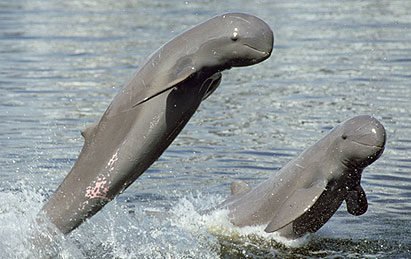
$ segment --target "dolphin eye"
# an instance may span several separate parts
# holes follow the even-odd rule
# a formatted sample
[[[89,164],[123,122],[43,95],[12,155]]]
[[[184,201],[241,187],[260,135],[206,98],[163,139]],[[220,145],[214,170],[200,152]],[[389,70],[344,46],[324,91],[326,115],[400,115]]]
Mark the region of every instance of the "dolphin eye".
[[[347,135],[343,134],[345,135],[342,135],[342,139],[344,140],[347,139]]]

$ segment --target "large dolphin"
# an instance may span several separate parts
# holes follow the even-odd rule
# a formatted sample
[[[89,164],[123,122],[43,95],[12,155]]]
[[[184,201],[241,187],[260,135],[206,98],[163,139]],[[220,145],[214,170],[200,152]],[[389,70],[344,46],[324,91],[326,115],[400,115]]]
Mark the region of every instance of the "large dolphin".
[[[70,172],[42,209],[42,213],[63,233],[68,233],[97,212],[107,203],[131,184],[158,158],[177,136],[196,110],[202,101],[214,91],[221,81],[221,72],[232,67],[248,66],[261,62],[270,56],[273,46],[273,33],[269,26],[257,17],[241,13],[227,13],[208,20],[182,33],[164,45],[150,56],[140,67],[134,76],[115,97],[99,121],[82,132],[85,142],[77,161]]]
[[[266,180],[251,190],[245,183],[236,183],[232,185],[233,196],[223,203],[221,207],[228,208],[230,221],[236,226],[266,225],[265,232],[279,231],[280,235],[292,239],[297,238],[309,233],[316,232],[327,222],[345,200],[348,212],[354,215],[361,215],[366,212],[368,206],[365,193],[360,184],[361,176],[364,168],[378,159],[383,152],[386,139],[385,129],[381,123],[371,116],[364,115],[352,118],[342,123],[313,145],[304,151],[296,158],[289,162],[279,171],[273,174]]]

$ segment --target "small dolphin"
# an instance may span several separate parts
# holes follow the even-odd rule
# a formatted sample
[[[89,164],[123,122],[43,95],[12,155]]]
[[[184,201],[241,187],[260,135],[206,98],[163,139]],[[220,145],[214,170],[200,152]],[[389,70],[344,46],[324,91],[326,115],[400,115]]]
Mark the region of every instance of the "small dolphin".
[[[331,217],[345,200],[348,212],[356,216],[364,214],[368,207],[366,195],[360,184],[361,176],[364,169],[379,158],[383,152],[386,139],[386,134],[383,125],[373,117],[364,115],[355,117],[348,120],[336,127],[324,137],[287,164],[279,171],[273,174],[265,181],[261,183],[252,190],[243,182],[235,182],[232,186],[232,196],[220,206],[229,210],[229,217],[232,223],[237,226],[266,225],[265,232],[271,232],[278,231],[281,236],[292,239],[298,238],[308,233],[313,233],[320,229]]]
[[[176,137],[197,109],[201,102],[211,94],[220,84],[222,71],[235,67],[248,66],[261,62],[270,56],[273,48],[273,32],[267,24],[255,16],[241,13],[227,13],[208,20],[177,36],[151,55],[140,67],[134,76],[116,96],[99,121],[82,132],[85,142],[77,161],[70,172],[41,210],[62,233],[68,233],[97,212],[107,203],[124,190],[144,172],[164,151]]]

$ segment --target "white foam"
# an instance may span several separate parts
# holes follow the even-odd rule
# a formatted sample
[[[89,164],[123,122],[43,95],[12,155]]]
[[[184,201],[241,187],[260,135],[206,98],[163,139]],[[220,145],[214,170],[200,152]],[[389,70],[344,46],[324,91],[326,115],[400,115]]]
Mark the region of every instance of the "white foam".
[[[45,234],[41,238],[46,237],[44,230],[49,227],[45,225],[41,226],[36,223],[37,215],[40,210],[45,198],[43,194],[34,190],[23,181],[17,183],[13,190],[4,190],[0,192],[0,222],[3,222],[0,225],[0,258],[35,258],[49,256],[56,256],[56,258],[73,258],[67,254],[73,255],[78,254],[77,250],[69,244],[64,244],[65,239],[60,235],[53,236],[53,242],[43,243],[42,247],[36,246],[35,242],[40,241],[36,235],[39,233]]]
[[[273,241],[284,245],[288,247],[300,247],[304,245],[310,240],[308,235],[298,239],[292,240],[282,237],[277,233],[268,233],[264,231],[265,226],[254,226],[238,227],[233,225],[230,221],[228,215],[228,210],[220,209],[214,210],[207,214],[200,214],[194,205],[200,201],[198,200],[204,201],[205,198],[210,198],[209,204],[211,200],[220,200],[213,197],[199,197],[201,198],[192,199],[182,198],[176,206],[172,210],[175,215],[175,221],[181,228],[185,228],[189,231],[194,231],[198,232],[204,228],[207,232],[217,236],[224,236],[233,239],[242,239],[250,237],[254,240],[256,236],[261,241],[271,242]],[[212,204],[214,206],[221,202],[222,198],[218,203]]]
[[[199,194],[195,195],[188,195],[178,200],[169,211],[161,206],[133,203],[131,208],[114,201],[108,204],[104,209],[67,236],[60,234],[52,234],[53,242],[44,242],[48,237],[45,228],[36,224],[37,215],[46,199],[45,195],[21,183],[15,189],[0,191],[0,254],[0,258],[35,258],[47,256],[55,258],[99,258],[103,257],[128,258],[216,258],[220,257],[221,237],[238,242],[251,243],[255,242],[268,244],[274,240],[288,246],[298,246],[304,244],[302,240],[290,241],[280,237],[276,234],[265,233],[262,226],[245,227],[241,228],[232,225],[228,218],[226,210],[215,210],[207,214],[201,212],[219,204],[224,199],[220,196]],[[43,246],[34,247],[32,241],[33,233],[42,233],[45,239],[40,242]],[[46,224],[46,229],[50,232],[50,226]]]

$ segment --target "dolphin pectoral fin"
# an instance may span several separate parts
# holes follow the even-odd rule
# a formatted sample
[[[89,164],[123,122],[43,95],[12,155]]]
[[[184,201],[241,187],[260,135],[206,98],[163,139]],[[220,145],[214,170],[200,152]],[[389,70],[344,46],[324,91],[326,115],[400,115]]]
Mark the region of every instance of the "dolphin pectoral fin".
[[[176,74],[172,73],[164,72],[164,74],[168,74],[168,79],[169,77],[170,82],[161,82],[161,78],[154,81],[150,87],[146,88],[141,94],[140,92],[141,98],[132,106],[133,108],[141,104],[146,102],[155,97],[175,87],[189,78],[198,71],[193,64],[191,58],[185,58],[184,60],[180,60],[177,62],[175,70],[177,70]]]
[[[322,180],[314,183],[309,188],[299,189],[294,192],[277,210],[277,212],[272,219],[265,229],[265,232],[273,232],[283,228],[294,221],[310,209],[315,203],[326,188],[328,181]]]
[[[220,84],[221,83],[222,75],[220,72],[213,74],[213,76],[209,78],[206,82],[210,85],[206,86],[208,89],[206,93],[202,99],[203,101],[209,97],[217,88]]]
[[[248,192],[251,189],[247,183],[243,181],[239,180],[238,181],[234,181],[231,185],[231,193],[232,195],[236,195]]]
[[[353,189],[348,191],[346,198],[347,211],[351,214],[357,216],[364,214],[367,210],[368,208],[368,204],[365,192],[360,185],[358,185]]]
[[[175,80],[163,87],[159,90],[157,91],[153,90],[149,90],[142,96],[145,96],[138,101],[132,106],[134,108],[141,104],[146,102],[155,97],[173,88],[179,83],[182,82],[179,80]],[[189,77],[185,78],[186,79]],[[184,81],[183,79],[182,81]]]

